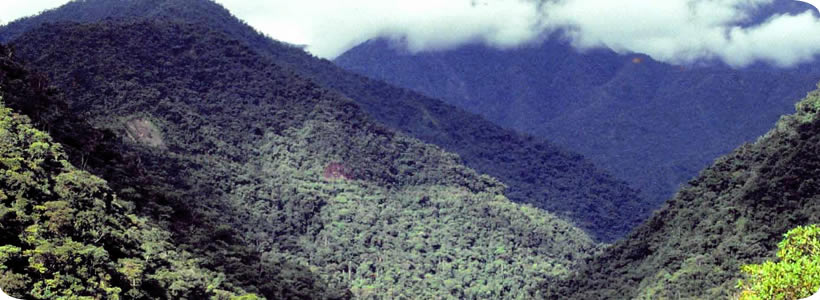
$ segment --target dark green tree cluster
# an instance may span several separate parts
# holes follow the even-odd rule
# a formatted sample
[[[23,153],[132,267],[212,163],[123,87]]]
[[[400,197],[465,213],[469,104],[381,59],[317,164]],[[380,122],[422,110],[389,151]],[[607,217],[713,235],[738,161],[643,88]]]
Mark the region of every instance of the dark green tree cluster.
[[[348,70],[401,87],[411,89],[482,116],[500,125],[543,138],[581,154],[598,166],[640,190],[642,198],[654,209],[673,196],[680,187],[719,157],[767,132],[782,114],[789,114],[794,103],[812,89],[820,76],[820,62],[808,62],[790,68],[772,67],[763,62],[747,68],[733,68],[717,61],[703,61],[684,66],[665,63],[638,53],[621,53],[601,47],[579,51],[558,33],[526,47],[499,49],[477,43],[443,51],[424,51],[409,54],[401,39],[380,38],[363,43],[334,59],[336,64]],[[748,19],[749,24],[759,23],[771,15],[814,11],[812,7],[799,2],[778,0],[766,2],[755,9],[756,20]]]
[[[742,277],[741,266],[774,258],[777,244],[785,233],[794,227],[820,222],[820,140],[820,90],[815,90],[796,105],[797,113],[782,117],[776,127],[753,144],[744,145],[703,171],[649,220],[625,239],[614,244],[592,260],[569,280],[545,283],[543,289],[545,296],[561,299],[651,299],[674,298],[717,299],[737,294],[736,283]]]
[[[581,230],[541,210],[511,203],[503,194],[504,185],[461,164],[458,156],[373,123],[354,102],[264,59],[242,43],[203,26],[164,21],[116,23],[46,25],[15,40],[16,53],[34,67],[45,72],[62,91],[70,113],[113,135],[119,153],[130,159],[111,161],[113,171],[99,168],[121,198],[130,200],[137,212],[171,232],[171,241],[201,260],[201,267],[224,275],[224,283],[270,298],[387,298],[391,297],[426,298],[437,296],[453,298],[525,298],[538,281],[565,276],[599,247]],[[328,167],[340,170],[345,176],[326,176]]]
[[[147,171],[142,161],[153,161],[155,156],[123,141],[112,132],[95,128],[72,112],[57,90],[48,82],[43,74],[29,71],[16,61],[10,48],[0,44],[0,92],[8,106],[31,117],[37,127],[48,131],[67,154],[64,158],[74,165],[105,177],[109,186],[119,193],[119,199],[127,199],[120,202],[133,209],[134,214],[149,216],[149,224],[159,224],[170,232],[157,231],[148,235],[170,240],[162,242],[162,247],[154,247],[162,252],[166,248],[193,248],[183,242],[188,235],[183,232],[195,224],[199,232],[225,232],[218,230],[221,224],[189,219],[193,211],[181,201],[179,189],[174,188],[175,178],[158,178],[160,174]],[[203,250],[194,248],[195,255],[163,255],[175,265],[182,266],[191,265],[193,259],[203,262],[213,259],[219,259],[224,263],[212,268],[226,271],[222,286],[229,286],[233,283],[250,288],[273,299],[314,297],[322,298],[329,293],[309,270],[287,261],[264,264],[258,251],[239,245],[227,247],[218,239],[219,249],[209,248],[210,253],[221,253],[218,258],[212,258],[200,255]],[[164,157],[167,170],[185,167],[175,160]],[[148,289],[161,291],[161,287],[148,287]],[[150,296],[156,299],[161,293]],[[186,286],[177,284],[179,290]]]
[[[68,162],[59,144],[54,142],[47,134],[32,127],[27,117],[16,114],[0,103],[0,199],[0,286],[11,295],[31,299],[236,299],[235,289],[221,285],[224,275],[200,268],[200,261],[169,243],[169,234],[128,211],[102,179],[74,167]]]
[[[539,280],[568,275],[576,260],[595,251],[596,245],[578,229],[535,208],[513,204],[496,190],[483,187],[443,185],[438,183],[452,181],[453,172],[442,168],[454,165],[453,157],[438,157],[424,153],[434,151],[430,146],[396,137],[398,143],[406,143],[408,148],[400,153],[382,152],[394,156],[401,185],[390,189],[370,181],[324,178],[323,167],[337,161],[346,161],[341,154],[378,143],[382,137],[373,133],[362,134],[345,125],[332,122],[311,120],[304,127],[287,130],[281,136],[270,134],[265,140],[270,141],[258,149],[262,154],[254,163],[265,180],[235,187],[241,199],[233,198],[238,207],[254,202],[249,231],[256,239],[255,244],[263,244],[269,236],[279,234],[268,230],[281,224],[294,223],[299,210],[295,205],[311,207],[321,202],[322,208],[313,220],[322,227],[308,228],[310,234],[291,241],[309,252],[306,261],[315,266],[331,282],[349,286],[354,297],[366,299],[395,298],[421,299],[441,297],[451,299],[526,298]],[[308,144],[314,139],[315,143],[340,146],[334,147],[315,147]],[[421,171],[415,168],[417,164],[440,168]],[[493,180],[487,177],[479,177],[483,185],[491,185]],[[353,173],[358,165],[350,164]]]
[[[299,48],[275,41],[257,32],[212,0],[87,0],[70,2],[57,9],[47,11],[38,16],[18,20],[0,28],[0,41],[10,41],[45,23],[68,22],[97,22],[109,18],[121,20],[159,19],[201,24],[213,30],[222,32],[244,44],[264,59],[308,78],[353,100],[375,120],[396,130],[459,155],[466,166],[496,178],[508,186],[506,194],[513,201],[532,205],[549,211],[571,221],[591,234],[598,240],[608,242],[623,236],[648,216],[652,206],[638,196],[638,192],[593,165],[582,156],[569,152],[543,140],[504,129],[478,116],[419,94],[345,71],[328,61],[315,58]]]

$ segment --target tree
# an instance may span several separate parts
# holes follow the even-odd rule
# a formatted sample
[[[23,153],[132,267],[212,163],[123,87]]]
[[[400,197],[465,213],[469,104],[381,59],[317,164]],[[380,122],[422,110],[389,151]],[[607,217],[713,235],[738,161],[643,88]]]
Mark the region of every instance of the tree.
[[[816,225],[801,226],[791,230],[785,235],[785,239],[778,244],[779,249],[777,253],[779,261],[775,262],[769,261],[759,264],[744,265],[741,269],[748,279],[738,281],[738,287],[742,289],[739,299],[744,300],[771,299],[798,299],[810,296],[820,288],[820,228]]]

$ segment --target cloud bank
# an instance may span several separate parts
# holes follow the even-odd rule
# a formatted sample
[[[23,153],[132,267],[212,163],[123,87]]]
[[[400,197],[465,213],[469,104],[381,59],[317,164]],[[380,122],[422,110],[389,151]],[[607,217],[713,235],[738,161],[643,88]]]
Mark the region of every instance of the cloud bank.
[[[776,15],[756,25],[745,26],[758,8],[772,4],[774,0],[624,0],[613,1],[593,0],[414,0],[360,0],[338,1],[314,0],[280,0],[248,6],[243,0],[218,0],[252,25],[275,38],[298,44],[307,44],[309,51],[320,57],[331,58],[366,40],[381,37],[400,41],[410,52],[446,50],[470,43],[481,43],[500,48],[509,48],[536,42],[550,32],[561,32],[579,49],[607,47],[621,53],[644,53],[662,61],[681,64],[718,59],[738,68],[760,60],[781,66],[789,66],[815,59],[820,53],[820,19],[810,11],[794,15],[784,14]]]
[[[338,1],[316,0],[279,0],[256,4],[252,7],[245,5],[243,0],[217,0],[256,28],[278,39],[297,44],[309,44],[308,50],[317,56],[332,58],[360,43],[376,37],[385,37],[403,41],[410,51],[418,51],[447,49],[473,42],[481,42],[498,47],[513,47],[535,38],[543,31],[537,6],[532,2],[516,0],[445,0],[360,0]]]
[[[559,32],[579,49],[606,47],[621,53],[644,53],[658,60],[678,64],[686,64],[704,60],[719,60],[739,68],[761,60],[779,66],[790,66],[820,58],[820,16],[807,4],[802,4],[803,12],[796,14],[778,14],[764,20],[755,20],[755,25],[745,25],[755,18],[755,11],[768,5],[797,5],[794,0],[358,0],[337,1],[317,0],[278,0],[258,1],[236,0],[215,0],[259,30],[277,39],[296,44],[308,44],[308,51],[320,57],[332,58],[367,40],[381,37],[395,40],[412,52],[444,50],[471,43],[481,43],[499,48],[510,48],[537,42],[550,33]],[[69,0],[0,0],[3,4],[0,10],[0,24],[63,4]]]
[[[689,63],[700,60],[719,59],[730,65],[738,67],[747,65],[757,61],[764,61],[780,66],[788,66],[813,60],[820,52],[820,19],[808,10],[796,15],[777,14],[757,25],[741,26],[749,20],[755,10],[772,3],[772,0],[669,0],[665,1],[637,0],[604,1],[590,0],[570,0],[550,3],[543,8],[544,18],[551,30],[563,29],[574,45],[580,48],[608,47],[618,52],[638,52],[647,54],[658,60],[674,63]]]

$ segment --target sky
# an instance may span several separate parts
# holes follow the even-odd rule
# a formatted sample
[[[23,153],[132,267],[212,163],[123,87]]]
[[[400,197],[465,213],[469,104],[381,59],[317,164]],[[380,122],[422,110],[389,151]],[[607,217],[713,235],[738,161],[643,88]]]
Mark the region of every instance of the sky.
[[[349,0],[343,1],[321,0],[217,0],[235,15],[271,37],[294,44],[307,45],[307,50],[317,56],[331,59],[360,43],[377,37],[388,38],[409,52],[448,50],[465,44],[480,43],[502,49],[526,46],[541,41],[548,33],[557,32],[579,49],[606,47],[621,53],[643,53],[661,61],[678,64],[718,59],[738,68],[761,60],[780,66],[790,66],[820,58],[820,17],[810,11],[795,15],[777,15],[755,26],[743,25],[756,9],[774,0],[498,0]],[[63,4],[68,0],[0,0],[0,24]]]

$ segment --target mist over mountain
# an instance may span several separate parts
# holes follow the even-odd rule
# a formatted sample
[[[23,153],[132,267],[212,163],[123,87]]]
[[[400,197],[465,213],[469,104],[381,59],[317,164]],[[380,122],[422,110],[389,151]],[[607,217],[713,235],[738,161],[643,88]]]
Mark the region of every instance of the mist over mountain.
[[[549,40],[538,46],[504,51],[476,45],[449,51],[412,54],[387,40],[375,40],[360,45],[335,60],[337,64],[349,70],[421,92],[483,116],[499,124],[548,139],[582,154],[643,192],[644,197],[657,205],[669,198],[679,186],[716,158],[737,146],[766,132],[782,114],[788,113],[795,102],[820,80],[820,64],[809,64],[787,69],[758,65],[736,70],[723,65],[676,66],[656,61],[642,54],[620,55],[610,50],[596,49],[580,52],[561,40]]]
[[[755,297],[755,291],[782,294],[769,288],[749,287],[753,264],[775,260],[789,272],[801,275],[792,260],[820,266],[820,255],[774,257],[781,236],[794,227],[820,222],[820,89],[794,104],[818,83],[819,64],[808,62],[815,44],[781,45],[736,51],[738,64],[721,57],[740,41],[735,33],[758,38],[777,23],[808,19],[805,4],[777,0],[660,2],[625,1],[631,6],[646,4],[646,14],[629,15],[610,3],[606,12],[586,11],[573,18],[560,18],[588,4],[585,0],[418,3],[418,8],[448,8],[421,19],[404,19],[402,24],[428,24],[414,33],[395,29],[339,58],[370,72],[440,97],[454,104],[347,71],[294,45],[269,39],[211,0],[83,0],[0,27],[0,67],[0,288],[23,299],[540,299],[711,299]],[[656,40],[643,44],[634,24],[625,24],[616,50],[600,49],[620,21],[612,13],[641,19],[671,8]],[[451,21],[468,26],[441,47],[421,33],[447,26],[434,18],[467,8]],[[647,55],[629,53],[632,46],[647,47],[669,41],[671,54],[692,64],[671,65]],[[820,288],[820,279],[781,276],[767,282],[787,290],[798,284],[802,295]],[[674,44],[684,38],[725,29],[724,44]],[[468,23],[493,11],[512,16],[534,12],[540,16],[508,22]],[[332,3],[315,10],[350,9],[355,4]],[[417,38],[423,49],[455,49],[430,53],[407,47]],[[663,26],[679,24],[686,17],[692,25],[674,32]],[[787,248],[813,244],[800,234]],[[282,4],[282,13],[313,2]],[[549,36],[527,37],[528,30],[553,33]],[[641,191],[591,163],[603,165]],[[521,134],[492,121],[539,135]],[[777,52],[786,64],[765,57]],[[793,231],[817,234],[816,226]],[[777,119],[778,110],[791,112],[798,112]]]
[[[649,203],[640,198],[635,190],[589,163],[586,159],[543,140],[504,129],[482,118],[445,104],[434,99],[345,71],[328,61],[314,58],[298,48],[272,40],[258,33],[215,3],[203,0],[175,0],[111,1],[96,0],[69,3],[58,9],[45,12],[40,16],[15,21],[0,29],[0,40],[9,40],[46,22],[73,21],[93,22],[109,17],[122,19],[161,18],[208,25],[246,43],[251,49],[275,63],[345,95],[362,107],[374,120],[426,142],[435,144],[459,155],[467,166],[500,179],[508,188],[506,195],[516,202],[528,203],[548,210],[572,221],[590,232],[599,240],[610,241],[622,236],[646,218],[651,210]]]
[[[621,54],[644,53],[665,63],[686,64],[704,61],[718,61],[738,67],[764,62],[790,66],[814,60],[820,52],[820,14],[808,3],[792,0],[672,0],[668,1],[630,0],[611,2],[592,0],[575,0],[553,1],[546,0],[432,1],[416,1],[412,3],[397,0],[329,2],[319,0],[291,1],[272,1],[251,5],[233,0],[222,0],[223,3],[255,27],[276,37],[306,46],[309,51],[321,57],[334,58],[352,47],[368,40],[384,38],[401,43],[404,48],[413,53],[450,50],[469,45],[482,45],[498,49],[513,49],[541,43],[548,35],[559,34],[578,49],[609,48]]]

